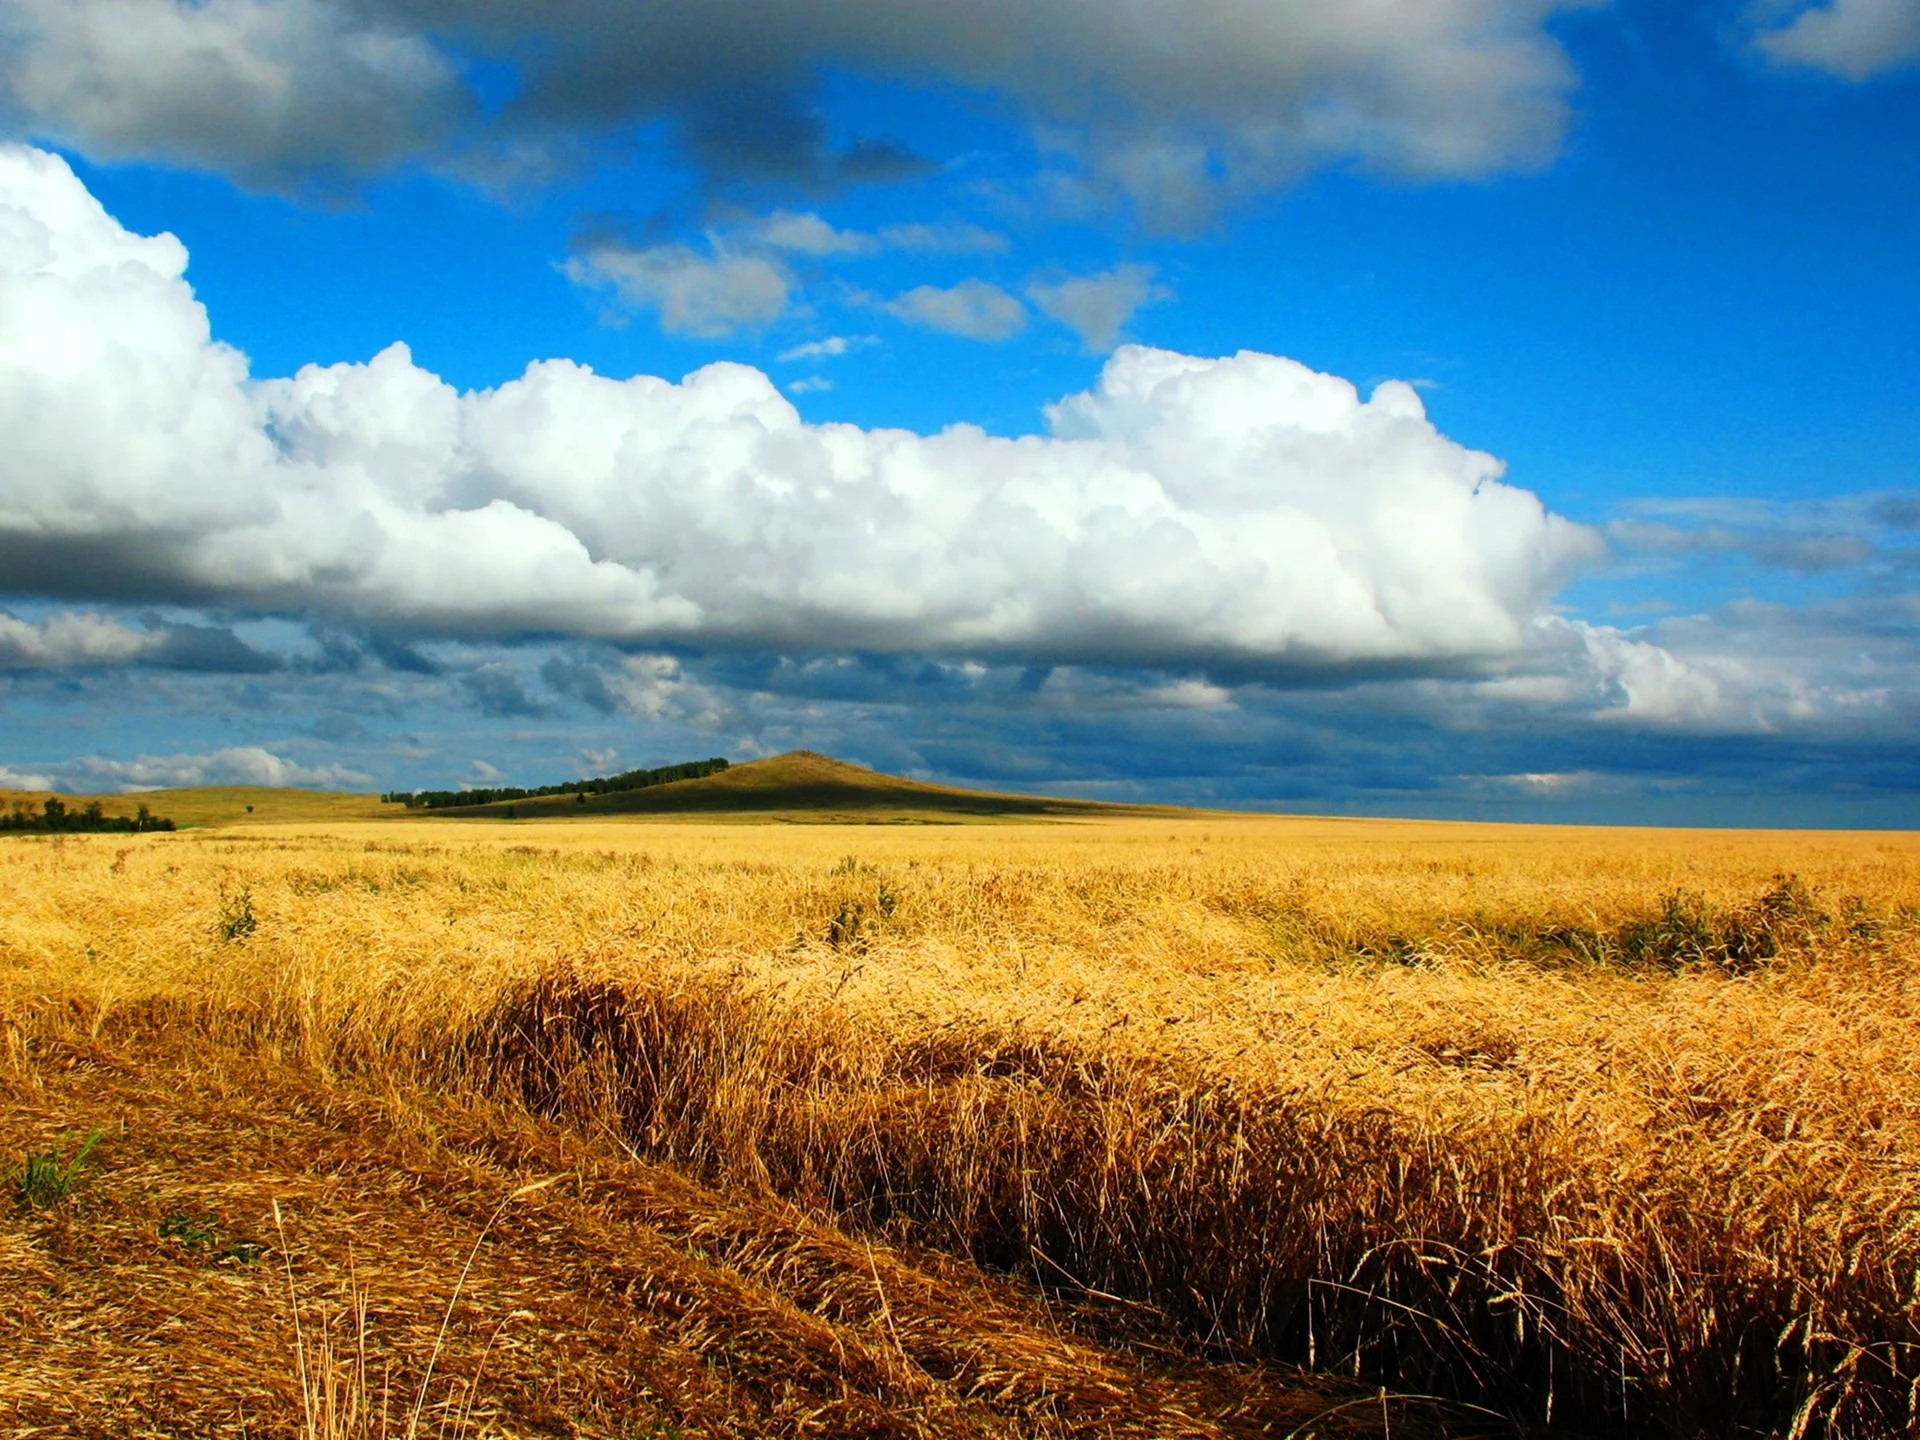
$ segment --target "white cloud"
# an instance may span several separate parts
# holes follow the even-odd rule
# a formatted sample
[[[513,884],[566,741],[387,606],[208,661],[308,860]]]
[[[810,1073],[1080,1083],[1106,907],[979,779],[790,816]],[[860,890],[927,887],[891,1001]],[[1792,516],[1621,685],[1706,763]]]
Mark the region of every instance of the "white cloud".
[[[1038,697],[1051,707],[1063,711],[1228,711],[1236,706],[1232,690],[1198,677],[1167,679],[1153,675],[1129,675],[1064,666],[1053,668],[1038,689]]]
[[[817,213],[781,210],[744,224],[731,231],[734,242],[821,259],[866,256],[889,250],[923,254],[999,254],[1011,248],[1006,236],[971,223],[900,223],[869,232],[837,228]]]
[[[1718,673],[1717,657],[1706,655],[1686,659],[1635,632],[1547,615],[1536,622],[1530,637],[1531,663],[1518,663],[1505,673],[1465,683],[1479,698],[1584,716],[1662,726],[1706,726],[1752,728],[1756,718],[1746,706],[1752,687],[1738,682],[1739,676]]]
[[[1789,22],[1757,33],[1755,43],[1776,62],[1816,68],[1849,80],[1862,81],[1889,70],[1920,62],[1920,0],[1829,0],[1800,8]]]
[[[1573,628],[1585,646],[1592,673],[1607,696],[1601,711],[1630,720],[1666,722],[1725,722],[1731,719],[1742,695],[1722,683],[1721,679],[1699,665],[1691,664],[1660,646],[1631,638],[1613,628],[1576,624]]]
[[[1487,776],[1481,777],[1485,782],[1530,793],[1553,795],[1589,789],[1606,778],[1590,771],[1575,772],[1537,772]]]
[[[812,362],[843,356],[857,349],[867,348],[880,343],[877,336],[864,335],[860,336],[833,336],[795,346],[781,352],[777,357],[781,363]]]
[[[816,213],[776,211],[758,221],[752,228],[753,237],[769,248],[820,258],[869,253],[880,244],[872,236],[836,228]]]
[[[218,785],[240,785],[276,788],[363,788],[373,783],[368,775],[337,765],[309,767],[285,759],[259,746],[231,747],[207,754],[143,755],[127,762],[92,756],[55,768],[64,789],[86,793],[118,789],[123,792]]]
[[[97,160],[153,159],[223,170],[254,182],[277,186],[314,173],[366,174],[444,142],[470,104],[454,62],[400,17],[370,18],[366,9],[311,0],[0,0],[0,116],[27,132],[75,146]]]
[[[1534,495],[1500,482],[1501,463],[1438,433],[1411,387],[1390,381],[1363,398],[1348,382],[1257,352],[1214,360],[1126,346],[1109,359],[1095,388],[1049,409],[1049,432],[1001,439],[962,425],[931,435],[805,423],[765,374],[737,364],[712,364],[681,381],[603,378],[569,361],[540,362],[498,390],[460,394],[394,345],[367,363],[306,368],[290,379],[249,382],[243,357],[212,340],[173,238],[139,239],[118,227],[55,156],[0,148],[0,559],[25,589],[94,574],[147,589],[444,633],[664,639],[809,652],[865,649],[1165,666],[1189,674],[1221,661],[1274,673],[1347,666],[1443,667],[1525,654],[1556,589],[1600,551],[1594,532],[1547,513]]]
[[[970,339],[990,341],[1003,341],[1023,331],[1027,323],[1027,312],[1019,300],[1001,288],[975,277],[948,288],[922,285],[881,303],[881,309],[907,322]]]
[[[33,624],[0,610],[0,669],[124,664],[153,656],[166,647],[166,631],[149,629],[135,630],[98,614],[68,612]]]
[[[0,766],[0,790],[9,790],[43,792],[53,790],[56,784],[50,775],[38,772],[22,771]]]
[[[1441,684],[1445,709],[1482,700],[1607,724],[1687,732],[1764,734],[1821,727],[1910,730],[1915,706],[1913,601],[1882,599],[1869,604],[1838,604],[1806,610],[1748,600],[1709,613],[1671,617],[1631,630],[1548,615],[1534,623],[1528,658],[1515,660],[1494,676]]]
[[[791,394],[822,393],[833,390],[833,382],[826,377],[815,375],[801,377],[789,383],[786,388]]]
[[[1053,283],[1034,283],[1027,288],[1027,296],[1040,311],[1074,331],[1087,351],[1101,354],[1115,347],[1125,326],[1143,305],[1172,297],[1169,289],[1155,283],[1153,267],[1139,264],[1123,264],[1103,273],[1072,277]]]
[[[788,311],[792,280],[782,265],[763,255],[738,253],[717,246],[706,255],[684,243],[637,248],[609,244],[592,247],[568,262],[564,271],[577,284],[612,289],[629,307],[656,310],[661,328],[669,333],[716,338],[769,324]]]
[[[1007,236],[970,223],[932,224],[911,223],[888,226],[879,231],[877,238],[885,247],[914,253],[937,254],[1003,254],[1012,247]]]
[[[653,720],[671,719],[703,727],[722,723],[730,716],[730,707],[718,692],[688,676],[677,659],[666,655],[645,654],[626,657],[617,672],[608,676],[609,689],[618,697],[627,713]]]
[[[873,233],[838,228],[815,212],[780,211],[719,226],[707,233],[701,246],[678,242],[642,246],[613,241],[592,243],[562,267],[575,284],[614,292],[624,308],[656,311],[663,331],[715,339],[768,324],[787,314],[802,283],[792,269],[793,257],[815,262],[844,261],[893,249],[923,252],[1003,249],[1005,240],[975,226],[898,225]],[[984,303],[1001,307],[998,317],[967,310],[970,303],[979,309],[982,282],[971,281],[949,293],[925,287],[896,303],[914,319],[923,305],[940,329],[957,324],[992,325],[1010,303],[1025,322],[1018,303],[997,290]],[[836,338],[787,351],[779,358],[822,358],[873,338]]]

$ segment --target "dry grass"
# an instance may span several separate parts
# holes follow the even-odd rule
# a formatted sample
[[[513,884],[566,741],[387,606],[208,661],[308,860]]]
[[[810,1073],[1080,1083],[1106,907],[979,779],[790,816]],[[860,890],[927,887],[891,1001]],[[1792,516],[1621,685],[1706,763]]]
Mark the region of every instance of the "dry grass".
[[[447,1095],[720,1183],[791,1201],[889,1243],[933,1246],[1107,1309],[1114,1333],[1185,1335],[1229,1355],[1283,1357],[1409,1392],[1456,1394],[1520,1414],[1633,1433],[1890,1435],[1913,1428],[1920,1326],[1920,838],[1564,831],[1331,822],[1206,820],[911,832],[722,827],[392,825],[181,836],[15,839],[0,850],[0,992],[21,1057],[58,1022],[108,1045],[193,1043],[391,1096]],[[904,1361],[918,1341],[883,1318],[880,1352]],[[240,895],[257,923],[233,927]]]

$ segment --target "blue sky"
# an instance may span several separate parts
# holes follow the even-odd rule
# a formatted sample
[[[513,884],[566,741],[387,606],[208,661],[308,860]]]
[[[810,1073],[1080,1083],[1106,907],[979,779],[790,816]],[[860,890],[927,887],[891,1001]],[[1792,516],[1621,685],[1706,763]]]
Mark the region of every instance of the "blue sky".
[[[1920,0],[1687,4],[1384,0],[1367,7],[1204,0],[1178,7],[847,0],[686,7],[593,0],[555,15],[487,0],[0,0],[0,688],[0,778],[85,790],[224,779],[376,787],[543,780],[717,753],[743,758],[800,745],[954,782],[1315,811],[1694,823],[1910,825],[1920,769]]]

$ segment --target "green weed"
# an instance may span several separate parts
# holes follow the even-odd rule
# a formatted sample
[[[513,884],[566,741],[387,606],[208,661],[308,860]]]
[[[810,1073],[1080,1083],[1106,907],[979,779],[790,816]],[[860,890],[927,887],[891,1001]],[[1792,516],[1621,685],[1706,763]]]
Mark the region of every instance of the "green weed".
[[[842,901],[827,922],[827,941],[834,950],[864,947],[863,929],[866,917],[865,905],[857,901]]]
[[[7,1182],[14,1195],[16,1208],[23,1212],[48,1209],[66,1200],[81,1184],[92,1153],[105,1131],[95,1128],[83,1138],[70,1158],[62,1160],[60,1142],[51,1150],[35,1155],[26,1156],[20,1166],[8,1174]]]
[[[232,1261],[244,1266],[258,1262],[264,1248],[256,1242],[235,1238],[225,1231],[216,1218],[203,1215],[174,1214],[163,1218],[157,1230],[161,1241],[173,1241],[192,1253],[206,1256],[213,1263]]]
[[[220,893],[221,912],[216,927],[223,941],[233,943],[249,937],[257,930],[258,922],[253,906],[250,888],[245,886],[230,895],[223,886]]]

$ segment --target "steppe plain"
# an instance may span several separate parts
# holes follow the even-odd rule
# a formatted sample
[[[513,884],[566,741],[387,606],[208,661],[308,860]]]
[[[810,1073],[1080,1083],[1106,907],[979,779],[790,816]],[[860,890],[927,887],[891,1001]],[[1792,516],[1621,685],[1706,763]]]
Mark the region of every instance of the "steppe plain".
[[[402,819],[375,800],[261,795],[206,800],[203,826],[160,836],[11,836],[0,843],[0,1425],[17,1434],[1188,1437],[1371,1434],[1897,1435],[1915,1428],[1920,1333],[1920,835],[1593,830],[1155,813],[995,817],[872,803],[835,812],[893,824],[808,824],[806,809],[569,819]]]

